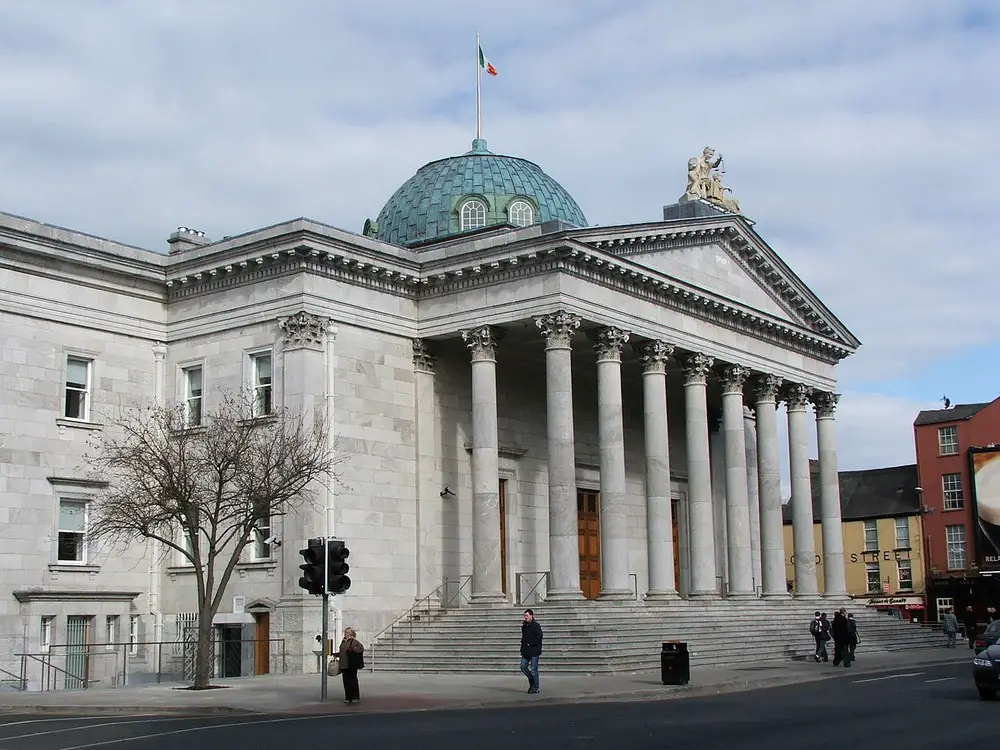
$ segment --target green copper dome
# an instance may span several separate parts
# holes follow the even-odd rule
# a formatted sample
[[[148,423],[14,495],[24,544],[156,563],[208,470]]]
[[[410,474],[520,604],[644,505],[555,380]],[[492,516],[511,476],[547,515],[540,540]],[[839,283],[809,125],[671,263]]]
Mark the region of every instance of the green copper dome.
[[[365,234],[393,244],[407,246],[487,227],[508,224],[523,226],[557,219],[578,227],[587,226],[586,218],[577,203],[567,191],[532,162],[519,158],[494,154],[487,150],[485,140],[475,139],[472,150],[464,154],[428,163],[398,189],[381,210],[376,222],[366,221]]]

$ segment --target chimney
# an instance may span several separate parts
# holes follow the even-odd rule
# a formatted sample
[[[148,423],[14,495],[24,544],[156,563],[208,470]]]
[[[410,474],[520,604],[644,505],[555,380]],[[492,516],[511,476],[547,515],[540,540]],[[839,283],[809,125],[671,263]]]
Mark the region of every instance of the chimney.
[[[170,254],[176,254],[211,243],[203,231],[188,228],[181,226],[169,236],[168,240],[169,250]]]

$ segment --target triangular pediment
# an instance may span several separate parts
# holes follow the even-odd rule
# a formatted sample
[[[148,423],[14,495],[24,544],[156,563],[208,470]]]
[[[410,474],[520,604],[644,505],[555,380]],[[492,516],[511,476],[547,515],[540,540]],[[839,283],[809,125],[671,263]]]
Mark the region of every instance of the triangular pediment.
[[[853,348],[861,344],[805,284],[753,230],[749,223],[737,217],[722,217],[715,219],[701,219],[593,229],[576,234],[574,238],[595,249],[623,259],[664,276],[699,293],[720,297],[765,317],[803,328]]]

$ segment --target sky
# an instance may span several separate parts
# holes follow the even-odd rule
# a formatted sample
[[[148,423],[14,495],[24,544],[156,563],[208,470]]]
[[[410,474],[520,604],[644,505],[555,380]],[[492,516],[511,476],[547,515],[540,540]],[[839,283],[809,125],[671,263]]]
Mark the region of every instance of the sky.
[[[1000,68],[1000,4],[989,0],[716,0],[710,4],[668,0],[508,0],[500,5],[456,0],[272,1],[264,0],[0,0],[0,210],[159,251],[174,228],[188,225],[217,238],[304,216],[356,232],[423,163],[467,150],[475,133],[476,31],[500,75],[483,80],[483,133],[492,151],[535,160],[574,195],[593,225],[657,220],[684,191],[687,160],[710,145],[725,157],[726,181],[761,235],[864,344],[839,367],[839,468],[860,469],[913,462],[912,420],[920,409],[996,398],[1000,327],[988,320],[996,289],[1000,107],[995,75]]]

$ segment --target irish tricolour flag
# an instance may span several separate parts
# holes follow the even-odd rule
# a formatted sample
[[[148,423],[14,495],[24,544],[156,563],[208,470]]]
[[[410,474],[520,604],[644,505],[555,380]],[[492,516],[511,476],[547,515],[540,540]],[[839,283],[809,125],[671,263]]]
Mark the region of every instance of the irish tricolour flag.
[[[494,65],[487,59],[480,45],[479,50],[479,61],[480,67],[484,69],[489,75],[494,76],[498,75],[498,72]]]

